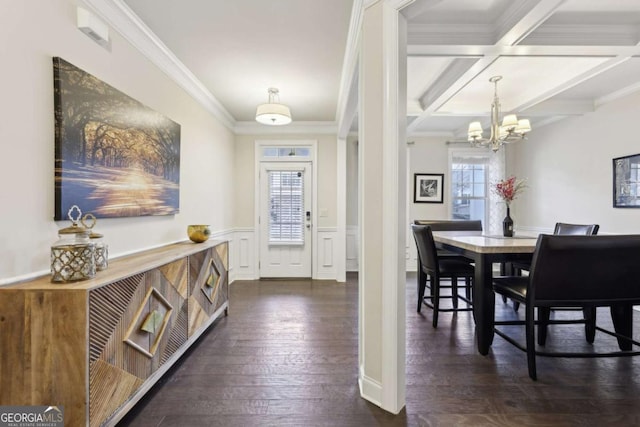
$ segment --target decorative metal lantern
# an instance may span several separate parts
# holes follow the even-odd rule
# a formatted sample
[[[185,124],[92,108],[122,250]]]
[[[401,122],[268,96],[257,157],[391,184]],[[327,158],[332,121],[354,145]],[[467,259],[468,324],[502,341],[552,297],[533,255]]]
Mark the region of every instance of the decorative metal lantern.
[[[95,247],[95,263],[97,272],[107,269],[108,265],[108,246],[105,242],[102,234],[94,232],[93,229],[97,222],[96,218],[93,214],[89,213],[82,218],[82,225],[90,231],[89,238]],[[92,221],[91,225],[87,225],[87,221]]]
[[[69,209],[68,216],[72,222],[72,226],[61,229],[58,233],[59,239],[51,247],[51,266],[52,282],[70,282],[88,279],[94,277],[96,272],[95,257],[95,246],[90,240],[89,236],[90,230],[77,224],[82,217],[82,213],[78,206],[74,205]],[[74,212],[77,212],[76,217],[73,217]]]

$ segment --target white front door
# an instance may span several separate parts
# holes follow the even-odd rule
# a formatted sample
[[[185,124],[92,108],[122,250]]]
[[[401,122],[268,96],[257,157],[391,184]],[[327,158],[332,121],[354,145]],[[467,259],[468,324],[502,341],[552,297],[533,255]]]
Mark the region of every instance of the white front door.
[[[310,162],[260,162],[260,262],[259,266],[260,277],[269,278],[299,277],[310,278],[312,270],[311,266],[312,188],[312,167]]]

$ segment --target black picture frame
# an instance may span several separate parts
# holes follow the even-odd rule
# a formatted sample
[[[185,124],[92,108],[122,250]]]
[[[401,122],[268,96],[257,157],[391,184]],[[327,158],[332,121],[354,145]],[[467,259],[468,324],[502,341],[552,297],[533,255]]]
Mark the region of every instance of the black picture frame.
[[[443,203],[444,174],[430,173],[414,173],[414,203]]]
[[[612,165],[613,173],[613,208],[640,208],[640,154],[634,154],[613,159]]]

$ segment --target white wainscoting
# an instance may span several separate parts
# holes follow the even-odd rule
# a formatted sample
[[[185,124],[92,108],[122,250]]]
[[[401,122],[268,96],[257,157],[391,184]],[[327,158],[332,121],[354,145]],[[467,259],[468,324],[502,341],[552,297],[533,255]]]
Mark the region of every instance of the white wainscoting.
[[[315,275],[314,278],[321,280],[336,280],[337,275],[336,268],[336,261],[335,256],[337,252],[335,249],[337,229],[336,227],[318,227],[317,230],[317,255],[314,259],[316,267],[314,270]]]
[[[233,231],[233,236],[230,240],[230,267],[230,283],[234,280],[253,280],[258,278],[258,271],[255,265],[254,259],[255,243],[255,234],[253,228],[238,228]]]
[[[233,232],[222,235],[218,238],[223,238],[229,241],[229,265],[230,263],[229,276],[230,282],[237,280],[257,280],[259,277],[259,272],[256,264],[257,256],[257,252],[255,232],[251,226],[244,228],[236,228]],[[337,264],[335,259],[337,252],[335,247],[337,231],[336,227],[321,227],[317,229],[317,240],[318,238],[317,251],[313,256],[314,268],[314,278],[321,280],[335,280],[337,276],[336,266]]]
[[[359,235],[357,226],[347,226],[346,231],[346,270],[352,272],[359,270]]]

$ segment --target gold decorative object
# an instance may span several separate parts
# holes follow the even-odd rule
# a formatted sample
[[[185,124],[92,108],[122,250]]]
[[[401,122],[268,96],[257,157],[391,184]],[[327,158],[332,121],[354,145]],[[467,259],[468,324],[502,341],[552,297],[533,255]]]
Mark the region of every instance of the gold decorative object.
[[[88,213],[81,220],[83,226],[90,230],[89,239],[95,245],[95,258],[96,270],[99,271],[106,270],[108,266],[108,245],[104,241],[102,234],[94,232],[93,229],[97,222],[96,218],[92,213]],[[91,220],[91,226],[86,224]]]
[[[77,224],[82,217],[82,213],[78,206],[74,205],[68,210],[68,216],[72,223],[70,227],[64,228],[58,231],[59,239],[51,247],[51,272],[52,276],[51,281],[57,283],[70,282],[84,280],[94,277],[96,272],[95,257],[95,247],[89,238],[89,230]],[[75,218],[72,216],[76,214]]]
[[[209,225],[189,225],[187,230],[188,236],[190,240],[196,243],[201,243],[209,239],[210,233]]]

